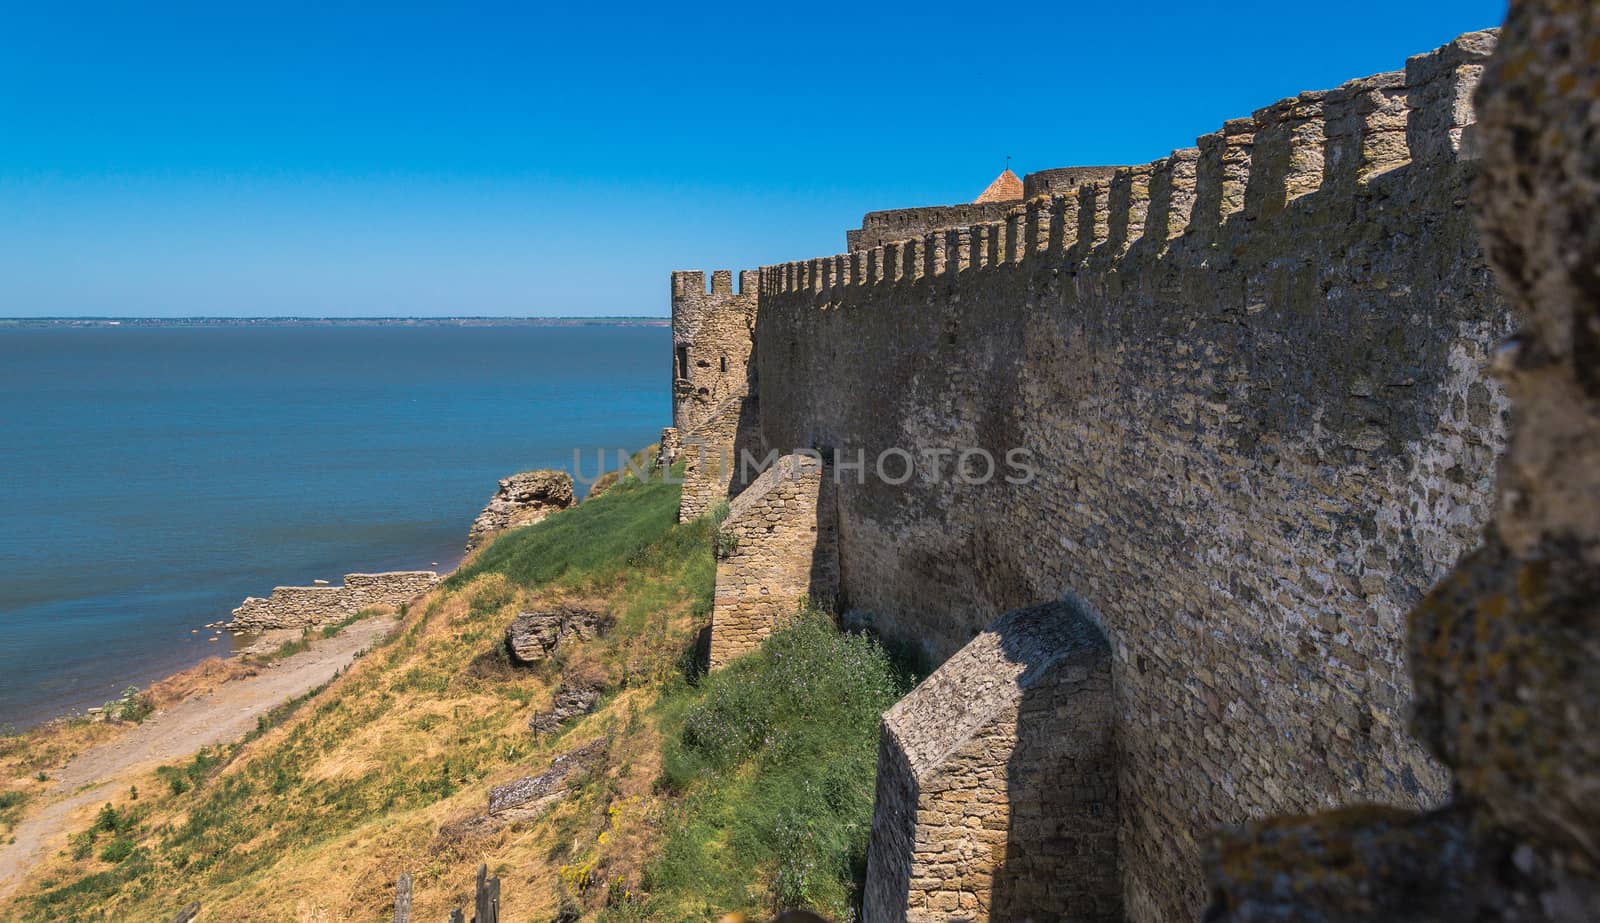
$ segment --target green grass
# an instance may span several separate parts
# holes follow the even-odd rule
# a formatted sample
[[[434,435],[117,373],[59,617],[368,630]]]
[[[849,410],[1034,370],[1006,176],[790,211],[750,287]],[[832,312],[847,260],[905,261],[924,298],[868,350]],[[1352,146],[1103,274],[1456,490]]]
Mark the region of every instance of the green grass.
[[[305,629],[300,637],[292,639],[281,644],[273,650],[254,655],[249,658],[252,662],[262,664],[285,659],[308,650],[310,646],[309,629]]]
[[[700,541],[695,530],[675,530],[680,487],[655,476],[646,481],[628,476],[599,497],[554,514],[532,526],[514,530],[498,538],[470,564],[447,579],[446,586],[457,589],[484,573],[499,573],[523,587],[537,587],[549,584],[583,590],[598,589],[616,581],[629,571],[656,569],[661,562],[683,555],[682,543]]]
[[[377,614],[380,610],[373,608],[367,608],[347,616],[335,622],[324,625],[320,628],[320,636],[324,639],[330,639],[335,637],[347,628],[356,623]]]
[[[827,615],[809,611],[768,640],[759,651],[666,697],[660,710],[665,743],[660,787],[677,798],[667,820],[665,843],[640,884],[647,896],[609,913],[612,919],[704,919],[736,909],[757,917],[776,910],[807,907],[841,920],[849,916],[863,872],[872,811],[879,717],[910,685],[874,640],[840,632]]]
[[[0,792],[0,832],[9,832],[15,825],[20,815],[22,808],[29,800],[29,794],[22,791],[9,790]]]
[[[279,871],[302,865],[337,872],[350,862],[339,850],[358,827],[381,839],[385,824],[400,824],[452,796],[463,810],[479,810],[489,777],[543,763],[565,747],[558,738],[532,739],[525,730],[528,704],[548,683],[537,671],[500,671],[490,662],[520,601],[536,603],[542,590],[588,594],[616,619],[606,636],[571,652],[607,682],[608,701],[633,696],[626,709],[604,706],[586,725],[661,747],[659,777],[619,767],[616,777],[587,781],[549,821],[552,830],[517,861],[584,874],[622,855],[640,887],[602,909],[590,889],[584,912],[613,920],[701,920],[736,909],[759,919],[772,909],[805,906],[844,920],[857,900],[871,818],[879,717],[909,685],[875,641],[837,631],[828,615],[807,612],[753,653],[707,677],[694,671],[690,635],[710,614],[715,575],[715,515],[677,524],[678,487],[658,479],[625,478],[600,497],[498,538],[385,644],[372,650],[359,673],[273,710],[243,742],[205,750],[189,761],[157,770],[160,782],[101,812],[93,826],[72,836],[73,863],[15,905],[21,922],[153,919],[166,915],[173,892],[238,903],[271,894]],[[480,860],[436,851],[410,854],[419,871]],[[625,844],[604,838],[610,805],[641,825],[613,830]],[[613,791],[627,778],[636,782],[626,804]]]
[[[243,887],[289,857],[305,856],[377,816],[401,816],[467,790],[481,797],[486,775],[527,763],[533,745],[524,729],[530,679],[474,679],[468,664],[497,644],[520,592],[512,583],[599,590],[617,618],[616,628],[588,656],[630,666],[641,681],[665,683],[680,673],[681,636],[668,637],[667,612],[709,614],[715,568],[709,519],[677,525],[678,486],[626,478],[605,496],[506,535],[446,589],[464,595],[466,613],[444,625],[432,624],[439,600],[371,656],[379,665],[374,670],[276,709],[245,742],[203,751],[190,762],[157,770],[162,784],[142,793],[139,812],[180,806],[180,819],[148,829],[124,824],[130,806],[113,806],[94,826],[73,836],[73,855],[82,863],[98,857],[115,868],[81,867],[80,877],[49,884],[19,906],[21,921],[142,918],[136,910],[171,886],[196,894]],[[370,740],[356,770],[319,779],[306,771],[400,709],[409,709],[404,740]],[[471,712],[452,705],[431,713],[426,704],[468,700],[479,691],[504,688],[503,705]],[[246,748],[280,723],[285,731],[265,747]]]
[[[285,659],[308,650],[314,637],[331,640],[352,625],[376,614],[381,610],[368,608],[349,615],[337,621],[314,628],[305,628],[299,637],[290,639],[272,650],[249,656],[250,661],[259,664],[263,664]]]

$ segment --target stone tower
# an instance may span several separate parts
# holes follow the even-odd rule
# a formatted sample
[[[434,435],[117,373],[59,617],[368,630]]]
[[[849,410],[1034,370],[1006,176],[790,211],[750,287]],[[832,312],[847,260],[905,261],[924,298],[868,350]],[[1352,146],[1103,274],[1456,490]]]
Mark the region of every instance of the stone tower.
[[[732,271],[719,269],[712,273],[711,287],[708,293],[703,271],[672,272],[673,396],[673,425],[683,437],[715,415],[729,398],[740,399],[749,393],[749,369],[753,327],[757,304],[755,271],[741,271],[739,292],[733,290]]]
[[[734,291],[732,271],[714,270],[708,293],[703,271],[672,272],[672,370],[673,426],[662,434],[662,460],[669,465],[682,454],[687,458],[680,520],[691,519],[738,489],[731,479],[734,454],[741,431],[749,432],[754,415],[751,378],[754,329],[758,300],[756,271],[741,271],[738,293]]]

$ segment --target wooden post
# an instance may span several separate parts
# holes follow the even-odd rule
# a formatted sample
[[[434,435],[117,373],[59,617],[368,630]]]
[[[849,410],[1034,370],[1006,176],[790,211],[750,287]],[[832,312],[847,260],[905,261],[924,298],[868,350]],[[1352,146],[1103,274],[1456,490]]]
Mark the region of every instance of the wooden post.
[[[474,923],[499,923],[500,885],[498,877],[487,877],[487,866],[481,863],[477,873],[476,886]]]
[[[412,877],[406,873],[402,873],[398,878],[396,886],[395,897],[393,923],[410,923],[412,908]]]

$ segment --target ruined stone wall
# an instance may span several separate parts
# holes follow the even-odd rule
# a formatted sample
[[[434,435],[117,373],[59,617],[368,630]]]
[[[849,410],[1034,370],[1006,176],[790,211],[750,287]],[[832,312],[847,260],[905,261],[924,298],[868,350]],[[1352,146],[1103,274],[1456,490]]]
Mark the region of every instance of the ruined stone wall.
[[[736,394],[727,398],[698,424],[682,435],[673,458],[685,461],[678,521],[685,522],[705,513],[719,502],[739,492],[758,473],[748,465],[741,467],[739,449],[759,433],[755,423],[753,398]]]
[[[702,423],[729,398],[743,395],[749,392],[748,371],[757,298],[756,272],[740,272],[740,291],[734,292],[731,270],[717,270],[712,273],[711,290],[707,291],[703,271],[673,271],[671,301],[673,341],[673,426],[683,435]]]
[[[874,817],[863,911],[866,921],[1022,920],[1113,921],[1122,920],[1117,840],[1117,792],[1110,654],[1105,638],[1084,612],[1071,603],[1055,603],[1009,612],[950,659],[883,717]]]
[[[755,432],[756,407],[751,394],[751,355],[757,299],[756,272],[740,272],[740,292],[733,292],[731,270],[713,271],[710,293],[706,291],[703,272],[681,271],[672,273],[673,384],[673,426],[677,443],[671,455],[662,454],[669,463],[681,457],[686,459],[679,521],[692,520],[745,485],[739,477],[736,448],[740,435]]]
[[[874,249],[890,242],[919,238],[931,231],[1004,219],[1008,212],[1018,207],[1018,202],[1002,201],[888,210],[869,212],[863,217],[861,229],[846,231],[846,248],[852,251]]]
[[[306,628],[337,620],[374,606],[399,606],[432,589],[439,581],[439,576],[433,571],[407,571],[370,574],[346,574],[342,586],[276,587],[269,598],[248,597],[233,612],[232,628],[248,631]]]
[[[882,632],[944,660],[1001,612],[1076,591],[1101,613],[1112,650],[1117,709],[1123,903],[1130,920],[1189,920],[1204,902],[1199,844],[1209,829],[1250,818],[1365,801],[1419,807],[1443,800],[1448,774],[1407,735],[1403,613],[1478,540],[1506,427],[1507,398],[1483,370],[1491,348],[1512,329],[1508,307],[1490,275],[1469,214],[1471,87],[1493,38],[1476,34],[1390,73],[1281,102],[1200,139],[1199,146],[1070,194],[1032,200],[1004,220],[844,255],[763,268],[755,353],[763,440],[777,450],[824,445],[874,458],[885,448],[1032,450],[1032,480],[965,484],[946,458],[923,462],[907,484],[846,476],[838,491],[842,603],[873,615]]]
[[[786,618],[796,613],[803,598],[828,607],[837,587],[837,546],[833,491],[822,464],[814,458],[790,454],[768,468],[731,502],[729,513],[719,528],[717,569],[711,631],[710,662],[713,668],[755,648]]]

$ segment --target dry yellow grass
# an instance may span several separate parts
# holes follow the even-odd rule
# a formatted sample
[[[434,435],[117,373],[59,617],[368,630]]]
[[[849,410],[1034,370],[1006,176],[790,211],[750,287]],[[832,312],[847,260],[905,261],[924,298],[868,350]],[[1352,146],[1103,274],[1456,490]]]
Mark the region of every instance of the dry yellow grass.
[[[468,901],[474,869],[482,862],[503,878],[504,919],[550,919],[565,899],[592,917],[612,895],[633,889],[652,847],[653,782],[659,773],[659,743],[653,721],[642,720],[693,638],[709,592],[710,548],[703,536],[653,565],[609,572],[598,586],[575,578],[530,587],[491,572],[441,587],[413,606],[390,642],[360,659],[335,682],[241,744],[225,748],[214,766],[173,767],[138,781],[139,800],[116,799],[128,829],[97,834],[90,850],[54,856],[32,876],[15,907],[17,920],[163,920],[192,899],[202,899],[208,920],[379,920],[401,872],[413,875],[416,919],[442,919]],[[538,668],[512,668],[499,652],[504,628],[520,609],[574,598],[610,608],[619,621],[609,634]],[[491,786],[545,770],[553,757],[600,738],[610,739],[607,756],[593,773],[575,781],[570,797],[544,813],[502,826],[463,824],[484,813]],[[527,728],[530,715],[549,706],[563,671],[608,690],[598,710],[541,739]],[[224,679],[229,670],[206,664],[161,693],[182,696]],[[114,863],[97,858],[106,842],[130,839],[134,853]],[[62,736],[53,747],[83,746]],[[73,818],[85,830],[94,818]]]
[[[135,725],[129,722],[92,720],[84,716],[54,720],[16,734],[0,736],[0,838],[7,834],[13,821],[30,802],[45,795],[53,785],[53,776],[78,754],[91,747],[113,741]],[[255,673],[256,667],[240,660],[211,657],[154,685],[145,694],[152,708],[165,709],[192,696],[209,692],[226,682]],[[14,793],[7,799],[3,793]]]

